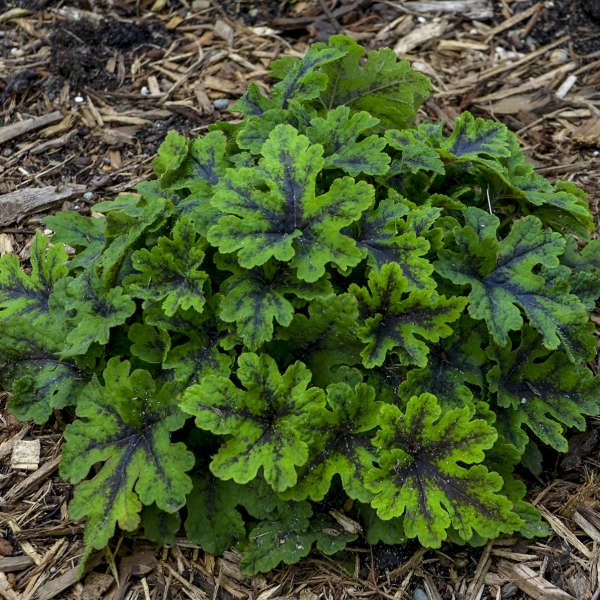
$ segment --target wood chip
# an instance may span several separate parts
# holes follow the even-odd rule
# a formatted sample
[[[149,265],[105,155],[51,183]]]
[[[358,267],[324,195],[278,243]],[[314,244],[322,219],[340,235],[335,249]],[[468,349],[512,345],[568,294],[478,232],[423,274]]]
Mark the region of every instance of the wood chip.
[[[540,1],[538,3],[525,10],[522,11],[505,20],[497,26],[493,28],[486,33],[486,41],[490,40],[495,35],[500,32],[510,28],[522,21],[528,18],[538,11],[542,5]]]
[[[50,600],[76,583],[78,579],[78,575],[79,567],[73,567],[58,577],[46,583],[38,589],[37,593],[36,600]]]
[[[204,86],[210,89],[230,94],[235,94],[239,91],[239,86],[231,81],[220,78],[213,76],[209,75],[204,78],[203,82]]]
[[[29,425],[24,425],[22,429],[11,438],[0,443],[0,459],[11,454],[13,446],[17,441],[22,439],[29,431]]]
[[[418,26],[409,33],[401,38],[396,44],[393,49],[396,55],[400,55],[405,54],[424,43],[441,36],[444,32],[447,26],[447,22],[445,21],[428,23]]]
[[[224,21],[219,19],[215,22],[214,31],[215,35],[226,41],[230,46],[232,45],[234,36],[234,31],[232,27]]]
[[[6,600],[20,600],[20,596],[13,590],[4,572],[0,571],[0,595]]]
[[[9,254],[13,254],[13,238],[11,234],[1,233],[0,236],[0,257]]]
[[[575,141],[580,144],[589,145],[600,147],[600,118],[596,117],[585,121],[573,132],[572,136]]]
[[[593,525],[579,512],[574,512],[573,519],[581,528],[592,540],[596,542],[600,542],[600,531]]]
[[[62,114],[59,110],[42,116],[24,120],[6,126],[0,127],[0,145],[10,140],[21,136],[31,131],[42,128],[62,120]]]
[[[69,184],[60,187],[48,186],[41,188],[27,188],[8,193],[0,196],[0,226],[4,226],[21,220],[27,215],[44,210],[51,206],[85,192],[87,188],[85,185]]]
[[[591,558],[592,552],[576,537],[574,533],[567,528],[561,520],[552,514],[549,510],[542,506],[537,507],[541,514],[556,534],[571,546],[576,549],[587,558]]]
[[[403,7],[414,12],[432,12],[457,13],[463,16],[473,19],[489,19],[493,17],[493,9],[491,0],[439,0],[437,1],[412,1],[403,3]]]
[[[28,492],[30,488],[36,485],[39,481],[44,479],[51,473],[57,469],[61,458],[60,455],[47,462],[25,479],[7,491],[0,504],[10,504],[15,502]]]
[[[530,568],[524,565],[512,563],[503,560],[498,563],[498,570],[500,575],[511,581],[521,590],[532,597],[536,600],[577,600],[569,594],[538,575]]]
[[[39,439],[33,440],[18,440],[13,446],[11,457],[11,467],[15,469],[31,470],[35,471],[39,467],[41,444]]]
[[[20,571],[28,568],[34,564],[34,562],[32,558],[26,555],[22,555],[18,556],[14,556],[4,557],[0,558],[0,572],[9,572]]]
[[[475,50],[483,51],[488,49],[490,47],[484,43],[467,40],[441,40],[437,46],[437,51],[452,51]]]

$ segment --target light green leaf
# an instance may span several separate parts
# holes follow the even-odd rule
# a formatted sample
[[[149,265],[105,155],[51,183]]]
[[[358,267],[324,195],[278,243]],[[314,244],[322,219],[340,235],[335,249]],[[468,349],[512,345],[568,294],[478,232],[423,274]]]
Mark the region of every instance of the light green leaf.
[[[585,307],[576,296],[570,294],[566,283],[557,280],[549,287],[543,276],[534,272],[538,265],[551,269],[559,265],[559,255],[564,252],[565,242],[561,234],[542,231],[541,222],[532,215],[514,222],[510,232],[504,240],[496,241],[495,234],[498,221],[484,227],[480,221],[479,231],[475,231],[473,221],[454,233],[460,250],[445,250],[439,253],[440,260],[434,264],[437,271],[455,284],[472,286],[469,296],[469,313],[474,319],[484,319],[491,334],[500,346],[508,344],[508,333],[523,326],[522,310],[534,327],[542,333],[544,345],[551,350],[563,346],[572,361],[580,354],[578,341],[580,326],[588,320]],[[468,208],[465,212],[473,218],[486,213],[476,208]]]
[[[529,326],[522,331],[520,346],[510,344],[504,348],[493,345],[489,347],[489,358],[497,363],[487,374],[491,390],[497,394],[497,403],[514,416],[506,422],[510,423],[509,431],[527,426],[544,443],[559,451],[566,452],[569,447],[563,433],[565,428],[574,427],[585,430],[585,415],[596,415],[600,413],[600,379],[584,366],[571,364],[566,355],[560,352],[548,352],[540,343],[540,336]],[[523,454],[527,438],[517,431],[509,435],[504,428],[505,437],[513,444],[517,442],[516,450]]]
[[[373,442],[379,451],[378,467],[369,472],[366,481],[376,495],[371,503],[380,518],[387,519],[403,516],[406,536],[410,538],[417,537],[423,546],[440,547],[449,527],[454,527],[463,539],[470,539],[474,532],[486,538],[496,538],[500,533],[514,531],[522,522],[512,511],[512,502],[499,493],[503,483],[501,477],[479,464],[484,458],[484,450],[492,446],[496,438],[496,431],[483,420],[471,420],[469,408],[442,412],[435,397],[429,393],[410,399],[404,414],[394,405],[385,405],[380,412],[381,429]]]
[[[205,243],[197,237],[192,221],[188,218],[182,218],[173,228],[171,238],[160,237],[156,245],[149,250],[144,248],[133,253],[132,264],[139,273],[128,276],[124,281],[125,290],[133,297],[143,298],[145,307],[150,302],[160,301],[166,316],[173,316],[179,309],[186,310],[191,308],[202,313],[205,302],[204,283],[209,276],[201,268],[204,258]]]
[[[87,386],[85,396],[77,404],[77,420],[66,428],[60,473],[78,486],[69,508],[72,519],[87,517],[84,539],[88,547],[101,548],[107,545],[117,523],[121,529],[131,531],[139,525],[141,506],[155,504],[161,510],[173,513],[183,506],[192,486],[191,480],[185,473],[194,465],[194,458],[182,443],[171,444],[170,432],[181,428],[186,418],[177,407],[175,390],[173,384],[166,384],[158,390],[148,371],[138,370],[130,373],[130,363],[112,357],[108,362],[103,374],[104,385],[96,378]],[[98,463],[103,464],[92,477],[80,483],[88,474],[91,468]]]
[[[353,240],[339,231],[356,220],[373,201],[373,188],[365,182],[356,183],[350,178],[337,178],[327,193],[315,196],[316,177],[323,164],[321,145],[313,145],[288,124],[275,127],[263,146],[259,169],[240,168],[236,171],[230,170],[213,198],[213,205],[226,214],[208,232],[208,240],[225,253],[237,251],[238,263],[247,269],[264,264],[271,258],[289,262],[297,270],[298,278],[311,282],[317,281],[325,272],[325,265],[331,261],[343,270],[360,262],[360,253]]]
[[[331,109],[345,104],[355,111],[363,110],[381,121],[384,126],[402,128],[408,126],[413,120],[420,105],[429,95],[431,84],[425,76],[411,69],[408,61],[398,61],[393,51],[388,48],[371,51],[362,65],[364,48],[346,36],[336,35],[329,38],[329,45],[342,53],[344,57],[323,66],[322,70],[328,77],[327,86],[320,96],[326,108]]]
[[[328,112],[325,118],[316,117],[311,120],[311,124],[306,133],[312,143],[322,145],[324,149],[324,168],[340,168],[350,175],[355,177],[361,174],[378,175],[386,173],[389,167],[389,157],[383,150],[386,144],[385,140],[377,135],[370,135],[366,136],[365,132],[372,130],[380,122],[364,111],[352,114],[348,106],[340,106]]]
[[[41,233],[37,233],[30,253],[31,274],[27,275],[21,268],[18,257],[10,254],[0,257],[0,320],[7,320],[17,317],[26,317],[31,323],[48,324],[50,318],[49,313],[49,299],[56,282],[68,275],[67,255],[63,245],[58,243],[50,247],[48,240]]]
[[[298,500],[309,498],[316,501],[322,500],[328,491],[333,477],[339,475],[348,497],[368,502],[372,499],[372,493],[364,487],[364,473],[371,468],[376,459],[371,442],[372,432],[378,425],[378,411],[382,403],[375,401],[375,390],[369,385],[362,383],[353,388],[346,383],[335,383],[327,387],[327,403],[329,410],[323,427],[315,430],[315,442],[307,462],[300,470],[299,479],[297,485],[283,493],[283,497]]]
[[[363,364],[367,369],[382,365],[388,353],[392,353],[398,356],[402,364],[414,364],[421,367],[426,366],[429,349],[422,339],[432,342],[438,342],[441,338],[449,336],[453,331],[447,324],[458,319],[467,301],[461,297],[446,298],[431,290],[413,291],[408,293],[407,279],[403,275],[400,266],[394,263],[390,263],[383,266],[380,271],[372,271],[369,276],[369,289],[361,288],[353,283],[348,290],[356,297],[365,320],[363,325],[359,330],[359,337],[366,345],[362,352]]]
[[[213,458],[210,466],[213,473],[221,479],[232,479],[237,483],[243,484],[255,478],[262,466],[265,480],[277,491],[283,491],[296,483],[296,467],[305,463],[308,457],[308,446],[300,432],[318,423],[323,412],[324,394],[320,388],[308,388],[311,374],[301,362],[292,365],[281,375],[275,362],[270,356],[245,353],[238,358],[237,377],[245,389],[237,388],[231,380],[222,376],[206,375],[199,384],[191,386],[185,391],[181,404],[183,410],[196,417],[196,426],[219,435],[230,435]]]

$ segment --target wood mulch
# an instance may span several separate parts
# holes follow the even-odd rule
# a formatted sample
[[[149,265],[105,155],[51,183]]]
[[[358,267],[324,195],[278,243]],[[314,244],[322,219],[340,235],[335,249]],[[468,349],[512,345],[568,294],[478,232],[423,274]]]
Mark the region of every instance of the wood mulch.
[[[571,180],[586,191],[600,229],[600,3],[596,0],[435,0],[427,1],[317,0],[290,2],[275,0],[0,0],[0,254],[14,253],[25,260],[42,215],[61,208],[88,214],[95,201],[109,199],[150,176],[153,155],[169,128],[187,135],[203,134],[212,121],[232,117],[225,110],[254,81],[268,91],[268,62],[282,55],[302,56],[309,43],[342,31],[370,49],[388,45],[432,79],[435,89],[418,118],[444,119],[450,125],[462,109],[503,121],[518,135],[531,161],[544,176]],[[82,552],[82,526],[70,520],[66,509],[73,490],[57,476],[62,434],[56,423],[40,427],[17,423],[3,408],[8,394],[0,392],[0,596],[8,600],[93,599],[257,599],[295,598],[302,600],[361,598],[456,600],[508,599],[595,600],[600,597],[600,419],[591,419],[588,433],[574,435],[569,456],[547,455],[542,478],[529,482],[531,497],[555,533],[542,540],[500,539],[476,550],[447,545],[438,551],[421,549],[415,544],[389,547],[355,544],[341,562],[314,553],[294,567],[283,566],[264,576],[249,578],[240,573],[235,552],[216,559],[182,538],[173,547],[158,547],[134,536],[116,537],[108,549],[92,557],[89,574],[77,582],[77,565]]]

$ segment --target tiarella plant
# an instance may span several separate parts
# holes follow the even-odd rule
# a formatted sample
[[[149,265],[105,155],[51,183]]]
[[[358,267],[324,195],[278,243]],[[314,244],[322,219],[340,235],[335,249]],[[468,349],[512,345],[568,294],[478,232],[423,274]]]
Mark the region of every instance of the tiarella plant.
[[[517,472],[540,471],[543,446],[567,451],[566,429],[585,427],[586,416],[600,413],[600,381],[585,364],[595,356],[596,344],[590,314],[600,294],[600,241],[589,241],[593,221],[583,193],[569,182],[548,183],[525,161],[516,138],[503,124],[461,114],[446,136],[443,123],[414,123],[417,110],[430,91],[429,81],[385,49],[369,52],[345,36],[311,46],[303,59],[285,57],[273,63],[271,73],[278,81],[267,98],[254,83],[234,107],[241,121],[214,123],[207,135],[191,140],[170,131],[154,163],[156,179],[138,185],[137,191],[94,206],[101,219],[66,212],[45,218],[53,238],[38,235],[31,249],[31,270],[23,273],[14,255],[0,260],[0,312],[1,384],[12,393],[9,410],[20,419],[44,423],[58,410],[68,422],[60,473],[77,486],[69,509],[73,518],[86,518],[86,550],[104,547],[116,530],[144,529],[147,538],[168,543],[183,534],[215,555],[235,546],[245,551],[242,566],[249,574],[299,559],[315,546],[327,554],[339,551],[362,533],[368,542],[401,543],[411,537],[432,548],[447,540],[475,545],[512,531],[530,537],[546,532]]]

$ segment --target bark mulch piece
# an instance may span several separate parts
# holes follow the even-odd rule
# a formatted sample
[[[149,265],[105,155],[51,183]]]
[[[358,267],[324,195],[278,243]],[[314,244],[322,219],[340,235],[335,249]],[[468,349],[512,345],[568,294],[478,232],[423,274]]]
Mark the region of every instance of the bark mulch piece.
[[[169,128],[187,135],[202,135],[213,120],[235,118],[225,110],[253,81],[268,91],[268,63],[283,54],[302,56],[309,43],[342,31],[370,49],[388,45],[431,78],[435,89],[418,118],[444,119],[450,127],[462,109],[504,121],[518,135],[531,161],[545,177],[568,179],[585,189],[600,227],[600,14],[597,0],[536,1],[532,0],[405,0],[299,0],[294,3],[271,0],[0,0],[0,255],[13,252],[25,260],[42,215],[62,207],[88,214],[96,201],[109,199],[152,175],[151,160]],[[92,557],[89,574],[77,581],[77,566],[83,550],[81,525],[70,520],[66,509],[73,490],[57,476],[62,427],[59,422],[40,427],[16,423],[3,407],[0,411],[0,597],[10,600],[41,599],[252,599],[296,598],[300,600],[370,598],[447,600],[518,599],[558,600],[599,598],[600,544],[600,419],[591,419],[588,432],[574,435],[568,456],[546,454],[542,478],[529,481],[530,499],[540,508],[554,535],[543,540],[499,539],[479,549],[445,545],[439,550],[425,550],[413,543],[396,547],[353,545],[338,561],[314,553],[297,565],[281,567],[264,576],[246,578],[239,570],[239,555],[231,552],[215,559],[183,538],[171,547],[157,547],[134,535],[115,538],[109,549]],[[9,394],[0,391],[2,407]]]

